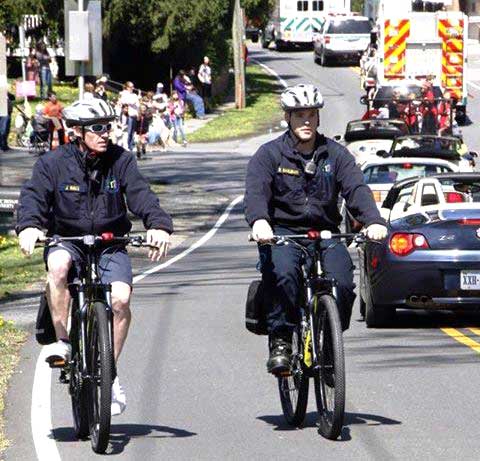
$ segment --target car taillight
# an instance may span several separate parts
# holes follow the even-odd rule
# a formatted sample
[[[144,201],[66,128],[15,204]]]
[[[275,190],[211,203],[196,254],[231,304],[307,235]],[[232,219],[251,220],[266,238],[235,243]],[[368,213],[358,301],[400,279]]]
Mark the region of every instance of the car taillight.
[[[458,222],[460,225],[465,225],[480,226],[480,219],[472,219],[464,218],[460,220],[459,219]]]
[[[389,247],[392,253],[398,256],[405,256],[417,249],[424,248],[430,248],[426,239],[422,234],[410,233],[396,233],[391,236],[390,240]]]
[[[111,232],[105,232],[101,234],[101,237],[103,241],[110,241],[114,239],[114,234]]]
[[[325,44],[329,44],[331,39],[331,37],[329,36],[325,36]]]
[[[447,203],[461,203],[465,201],[464,198],[463,194],[462,194],[458,192],[446,192],[445,194],[444,192],[445,199]]]
[[[403,169],[412,169],[412,164],[410,163],[404,163],[402,166]]]

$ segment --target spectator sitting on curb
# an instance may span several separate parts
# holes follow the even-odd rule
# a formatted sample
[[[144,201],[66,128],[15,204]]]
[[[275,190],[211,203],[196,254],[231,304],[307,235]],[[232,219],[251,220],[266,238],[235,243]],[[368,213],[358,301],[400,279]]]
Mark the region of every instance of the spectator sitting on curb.
[[[199,68],[198,75],[198,80],[200,81],[201,89],[201,95],[204,101],[205,107],[209,113],[211,109],[211,95],[212,77],[212,73],[208,56],[203,57],[203,62]]]
[[[172,96],[169,103],[169,108],[170,118],[174,128],[174,140],[177,144],[179,140],[178,135],[182,136],[182,145],[186,148],[187,143],[183,127],[183,121],[185,109],[185,103],[180,97],[177,91],[173,91]]]
[[[95,91],[94,95],[95,97],[103,100],[108,103],[108,96],[106,92],[105,85],[106,81],[107,83],[107,78],[103,76],[101,78],[96,81]]]
[[[153,99],[153,106],[156,111],[160,114],[165,124],[169,128],[171,128],[170,118],[168,112],[168,104],[169,100],[168,96],[164,91],[164,86],[162,82],[157,83],[156,92],[152,99]]]
[[[88,82],[89,83],[85,83],[84,88],[84,94],[83,99],[87,100],[94,99],[95,95],[94,94],[95,88],[93,84]]]
[[[193,87],[190,81],[186,75],[184,70],[180,70],[178,74],[174,80],[173,85],[178,94],[179,98],[188,103],[192,104],[197,118],[203,119],[205,112],[204,104],[202,98],[195,92]]]
[[[58,143],[62,146],[65,142],[65,132],[62,121],[62,116],[63,106],[58,100],[55,92],[51,91],[48,95],[50,100],[45,104],[43,113],[47,117],[52,121],[51,127],[50,142],[50,149],[52,149],[53,145],[54,132],[57,131],[58,139]]]

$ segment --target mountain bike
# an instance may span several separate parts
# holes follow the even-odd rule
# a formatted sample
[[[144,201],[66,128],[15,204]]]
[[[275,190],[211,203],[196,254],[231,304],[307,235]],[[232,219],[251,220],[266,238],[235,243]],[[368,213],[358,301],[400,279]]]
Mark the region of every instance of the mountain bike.
[[[322,266],[320,244],[321,240],[347,240],[352,239],[357,243],[365,243],[366,237],[362,234],[333,234],[328,231],[312,231],[305,234],[275,235],[271,243],[275,245],[294,245],[302,251],[301,267],[303,278],[303,282],[299,304],[299,316],[292,335],[292,352],[289,371],[277,377],[282,410],[288,424],[294,426],[300,426],[305,418],[308,400],[309,380],[313,376],[319,426],[319,432],[323,437],[333,440],[338,438],[343,427],[345,400],[345,367],[342,328],[336,301],[337,295],[336,280],[325,277]],[[312,255],[305,241],[315,241],[315,247]],[[311,266],[306,262],[313,259]]]
[[[104,453],[108,445],[110,434],[112,390],[112,384],[116,376],[116,370],[114,358],[113,321],[111,284],[101,284],[99,274],[100,270],[99,265],[100,257],[106,252],[116,248],[120,249],[127,245],[140,246],[144,245],[142,236],[117,237],[110,233],[105,233],[99,236],[89,235],[74,237],[58,237],[46,238],[42,243],[46,246],[52,246],[67,242],[75,242],[81,244],[84,255],[78,278],[68,285],[72,296],[69,335],[72,351],[70,362],[58,364],[61,369],[60,381],[69,385],[75,433],[78,438],[85,439],[90,435],[92,449],[97,453]]]

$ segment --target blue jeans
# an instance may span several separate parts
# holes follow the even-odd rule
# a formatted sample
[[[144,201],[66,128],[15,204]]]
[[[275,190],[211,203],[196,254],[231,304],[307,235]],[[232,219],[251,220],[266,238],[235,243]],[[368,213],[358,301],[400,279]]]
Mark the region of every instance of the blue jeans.
[[[186,96],[186,100],[187,102],[192,104],[194,108],[196,115],[197,118],[203,118],[205,114],[205,108],[203,99],[197,94],[195,93],[191,93],[187,92]]]
[[[263,282],[265,286],[265,293],[267,308],[267,327],[269,334],[290,334],[298,319],[298,303],[302,282],[301,263],[302,251],[293,245],[272,246],[268,245],[260,245],[259,250]],[[354,300],[355,298],[353,278],[353,264],[347,249],[344,245],[334,240],[329,240],[321,242],[321,259],[324,272],[327,277],[335,279],[337,286],[337,303],[343,330],[348,329]],[[294,231],[276,227],[274,233],[279,234],[295,233]],[[312,255],[315,243],[307,240],[309,249]],[[307,264],[311,266],[312,258],[308,258]]]
[[[178,134],[180,134],[182,138],[182,142],[186,142],[186,139],[183,127],[183,118],[179,117],[175,117],[173,121],[174,135],[173,133],[174,141],[178,143]]]
[[[128,129],[127,127],[128,133],[128,139],[127,137],[128,149],[133,152],[134,147],[134,137],[136,126],[137,118],[135,117],[129,116],[128,119]]]
[[[8,116],[1,116],[0,119],[0,150],[7,150],[8,148],[8,137],[10,129],[10,123],[11,119],[10,115],[6,115]]]
[[[46,99],[47,99],[48,93],[52,91],[52,76],[51,71],[49,67],[41,67],[40,72],[40,94],[41,98]]]

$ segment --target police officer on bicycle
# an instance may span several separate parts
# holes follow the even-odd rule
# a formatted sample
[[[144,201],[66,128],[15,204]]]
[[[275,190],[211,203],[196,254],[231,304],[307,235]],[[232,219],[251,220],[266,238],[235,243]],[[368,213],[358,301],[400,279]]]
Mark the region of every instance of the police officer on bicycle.
[[[261,146],[249,162],[246,177],[245,210],[246,220],[253,229],[253,237],[260,244],[269,243],[274,235],[304,233],[310,229],[325,230],[339,232],[341,216],[338,210],[338,199],[339,193],[345,200],[348,208],[353,217],[366,227],[367,238],[378,240],[385,238],[387,234],[386,224],[380,215],[369,187],[364,183],[363,174],[346,148],[317,132],[319,124],[319,111],[324,103],[321,92],[314,86],[301,84],[286,89],[281,96],[281,104],[289,129],[283,135]],[[292,333],[298,311],[296,307],[300,290],[301,278],[301,250],[293,245],[274,246],[268,245],[259,245],[260,260],[267,305],[267,326],[269,334],[270,355],[266,365],[269,373],[278,374],[289,369]],[[322,242],[321,255],[325,273],[336,280],[338,297],[337,302],[343,329],[348,329],[354,300],[353,265],[347,249],[343,244],[328,240]]]
[[[73,141],[45,154],[35,164],[31,178],[24,186],[20,195],[16,230],[22,251],[27,255],[32,254],[36,241],[43,237],[45,229],[48,235],[75,236],[113,232],[115,236],[123,236],[133,227],[127,216],[127,208],[142,219],[147,231],[147,241],[152,247],[149,255],[153,261],[166,255],[169,243],[169,235],[173,232],[172,219],[160,206],[157,198],[138,169],[134,156],[120,147],[109,143],[109,135],[115,115],[111,106],[101,99],[85,99],[74,103],[63,111],[66,124],[73,129]],[[68,361],[71,353],[67,329],[70,296],[67,284],[75,275],[83,255],[81,246],[68,241],[46,249],[45,256],[48,273],[47,297],[58,341],[48,346],[47,360],[50,364]],[[130,303],[132,280],[132,269],[130,260],[125,249],[117,247],[103,254],[99,262],[101,282],[112,284],[112,306],[114,314],[114,353],[117,361],[126,339],[131,318]],[[117,376],[112,387],[112,415],[119,414],[126,408],[126,398]]]

